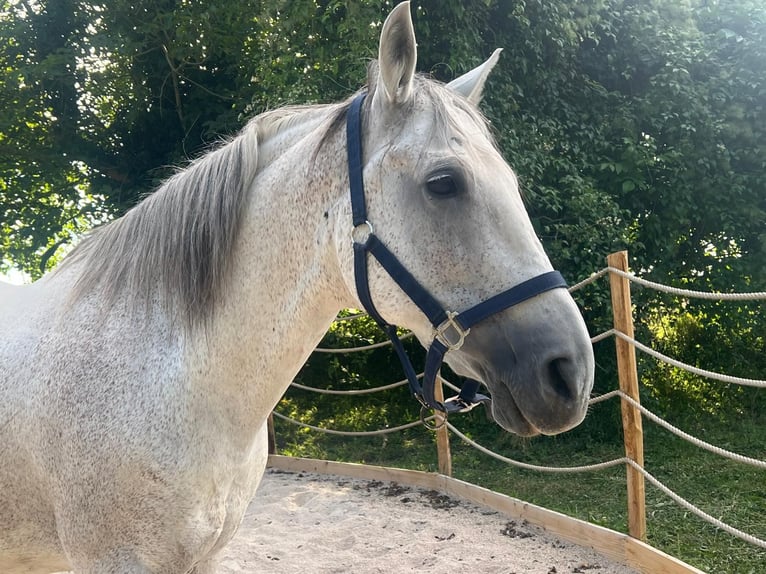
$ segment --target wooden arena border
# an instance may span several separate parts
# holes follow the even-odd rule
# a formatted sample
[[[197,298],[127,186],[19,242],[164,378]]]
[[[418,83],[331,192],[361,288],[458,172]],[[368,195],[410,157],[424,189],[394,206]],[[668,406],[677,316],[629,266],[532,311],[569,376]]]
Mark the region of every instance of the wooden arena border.
[[[273,455],[269,455],[269,468],[295,472],[307,472],[361,479],[386,481],[400,483],[410,486],[432,489],[467,500],[503,513],[512,518],[526,521],[560,538],[583,547],[588,547],[613,560],[648,574],[703,574],[705,573],[629,535],[596,525],[463,481],[441,474],[376,466]]]

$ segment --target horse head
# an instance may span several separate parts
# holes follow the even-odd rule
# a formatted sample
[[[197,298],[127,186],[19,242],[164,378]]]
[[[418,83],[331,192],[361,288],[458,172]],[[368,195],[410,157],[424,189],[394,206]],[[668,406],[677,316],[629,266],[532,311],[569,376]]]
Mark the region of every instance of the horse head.
[[[485,120],[477,110],[486,79],[499,57],[499,49],[483,64],[446,85],[415,75],[417,50],[408,1],[396,6],[382,27],[378,65],[371,65],[366,98],[360,105],[360,167],[364,182],[365,222],[345,220],[338,245],[345,283],[365,303],[353,264],[348,237],[360,244],[367,240],[355,236],[373,233],[408,273],[445,310],[459,313],[540,276],[550,276],[553,268],[526,213],[515,174],[499,153]],[[460,345],[447,342],[444,359],[457,374],[485,383],[492,393],[492,415],[501,426],[520,435],[554,434],[578,425],[585,416],[594,373],[594,360],[588,332],[577,306],[565,288],[546,288],[489,314],[465,330],[450,320],[446,329],[456,329]],[[433,321],[390,271],[371,259],[363,264],[375,312],[385,322],[411,329],[427,349],[437,344]]]

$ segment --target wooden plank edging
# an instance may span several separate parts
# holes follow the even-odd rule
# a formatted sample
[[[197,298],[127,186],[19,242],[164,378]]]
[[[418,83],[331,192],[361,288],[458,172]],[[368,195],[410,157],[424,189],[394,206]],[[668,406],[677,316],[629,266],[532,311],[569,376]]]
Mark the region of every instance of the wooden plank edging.
[[[649,574],[705,574],[704,572],[641,541],[624,534],[596,525],[457,479],[434,473],[385,467],[273,455],[269,455],[268,467],[288,471],[335,475],[361,479],[397,482],[410,486],[434,489],[461,498],[506,514],[510,517],[529,522],[560,538],[581,546],[589,547],[611,559]]]

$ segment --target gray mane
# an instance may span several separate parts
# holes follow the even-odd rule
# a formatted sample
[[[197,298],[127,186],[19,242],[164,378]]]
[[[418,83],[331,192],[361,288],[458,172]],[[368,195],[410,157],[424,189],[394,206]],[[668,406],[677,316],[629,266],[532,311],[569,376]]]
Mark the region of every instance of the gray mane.
[[[258,148],[260,143],[305,120],[309,116],[323,114],[325,131],[312,159],[335,132],[343,128],[347,111],[353,98],[339,104],[287,107],[264,113],[250,121],[240,134],[193,162],[170,178],[153,193],[120,218],[93,231],[67,257],[60,270],[79,262],[80,268],[73,295],[74,301],[84,297],[97,288],[101,289],[109,307],[122,295],[133,305],[156,300],[188,326],[203,323],[207,320],[223,289],[230,266],[232,248],[237,238],[250,187],[258,170]],[[429,99],[434,111],[434,137],[460,129],[447,111],[452,106],[462,109],[487,132],[488,139],[492,141],[483,116],[472,106],[437,83],[418,76],[416,92]],[[375,91],[374,83],[370,82],[369,92]],[[367,107],[373,98],[367,98]]]
[[[121,295],[126,295],[133,302],[150,301],[154,296],[190,326],[208,318],[227,276],[232,248],[237,238],[250,187],[258,169],[258,143],[298,123],[306,114],[329,106],[294,106],[265,113],[251,120],[239,135],[199,158],[164,182],[157,190],[120,218],[93,231],[68,256],[60,268],[65,269],[75,263],[81,263],[81,270],[75,286],[74,299],[82,298],[96,288],[102,288],[109,306]]]

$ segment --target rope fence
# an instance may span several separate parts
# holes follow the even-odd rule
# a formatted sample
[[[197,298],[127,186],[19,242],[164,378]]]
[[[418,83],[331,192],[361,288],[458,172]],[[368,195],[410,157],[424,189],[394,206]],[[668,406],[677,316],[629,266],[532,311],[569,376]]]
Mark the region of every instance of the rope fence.
[[[463,442],[480,452],[504,463],[527,470],[551,473],[574,473],[599,471],[621,465],[640,476],[680,506],[701,519],[729,534],[758,547],[766,549],[766,540],[745,532],[710,515],[676,493],[647,471],[642,464],[643,438],[639,436],[641,457],[640,462],[628,455],[588,465],[568,467],[555,467],[531,464],[506,457],[483,446],[465,435],[451,423],[447,421],[446,428]],[[626,392],[620,372],[621,388],[590,399],[589,405],[593,405],[615,398],[620,398],[625,416],[625,409],[632,409],[641,416],[680,438],[702,449],[733,461],[766,470],[766,461],[736,453],[707,442],[676,427],[640,404],[637,394]],[[675,288],[643,279],[616,267],[610,265],[569,288],[572,293],[608,275],[680,297],[691,297],[711,300],[740,301],[766,300],[766,292],[738,293],[711,293]],[[612,337],[660,361],[693,374],[726,383],[766,389],[766,380],[736,377],[699,368],[669,357],[637,341],[632,335],[632,321],[629,335],[617,328],[610,329],[593,337],[590,341],[594,344]],[[433,415],[424,421],[418,420],[395,427],[369,431],[345,431],[318,427],[289,418],[275,411],[274,416],[287,422],[319,432],[336,435],[354,437],[383,435],[412,428],[435,419]],[[343,395],[362,395],[390,390],[407,384],[406,379],[391,384],[369,389],[353,390],[319,389],[293,383],[293,387],[303,390],[326,394]],[[348,349],[323,349],[318,352],[362,352],[382,347],[386,344],[377,343]],[[633,524],[633,519],[639,521],[645,517],[630,517],[632,507],[644,509],[644,500],[638,506],[630,503],[631,495],[629,483],[629,526]],[[336,320],[353,320],[365,315],[356,314]],[[458,392],[458,387],[442,379],[444,385]],[[643,481],[638,491],[643,499]],[[625,441],[630,440],[626,428]],[[626,441],[626,453],[631,452]],[[638,537],[634,533],[631,526],[631,536]]]
[[[273,415],[278,418],[286,421],[315,431],[338,436],[359,437],[381,436],[383,435],[401,431],[421,425],[424,422],[429,422],[434,420],[434,416],[428,417],[422,421],[418,420],[395,427],[393,427],[371,431],[343,431],[324,428],[297,421],[293,419],[274,411]]]
[[[641,343],[621,332],[613,329],[611,333],[645,353],[665,363],[694,374],[723,382],[747,386],[762,388],[766,388],[766,380],[744,378],[731,376],[695,367],[674,359],[663,354]]]
[[[348,390],[320,389],[303,385],[293,382],[290,386],[306,391],[315,392],[319,394],[336,395],[362,395],[375,393],[389,390],[409,384],[407,378],[393,383],[383,386],[366,389]],[[422,372],[417,375],[418,379],[422,378],[423,374]]]
[[[612,266],[608,266],[570,287],[568,291],[573,292],[593,283],[600,278],[609,273],[625,278],[632,282],[648,288],[686,298],[693,298],[722,301],[747,301],[766,300],[766,292],[734,293],[725,293],[707,292],[678,288],[647,280]]]

